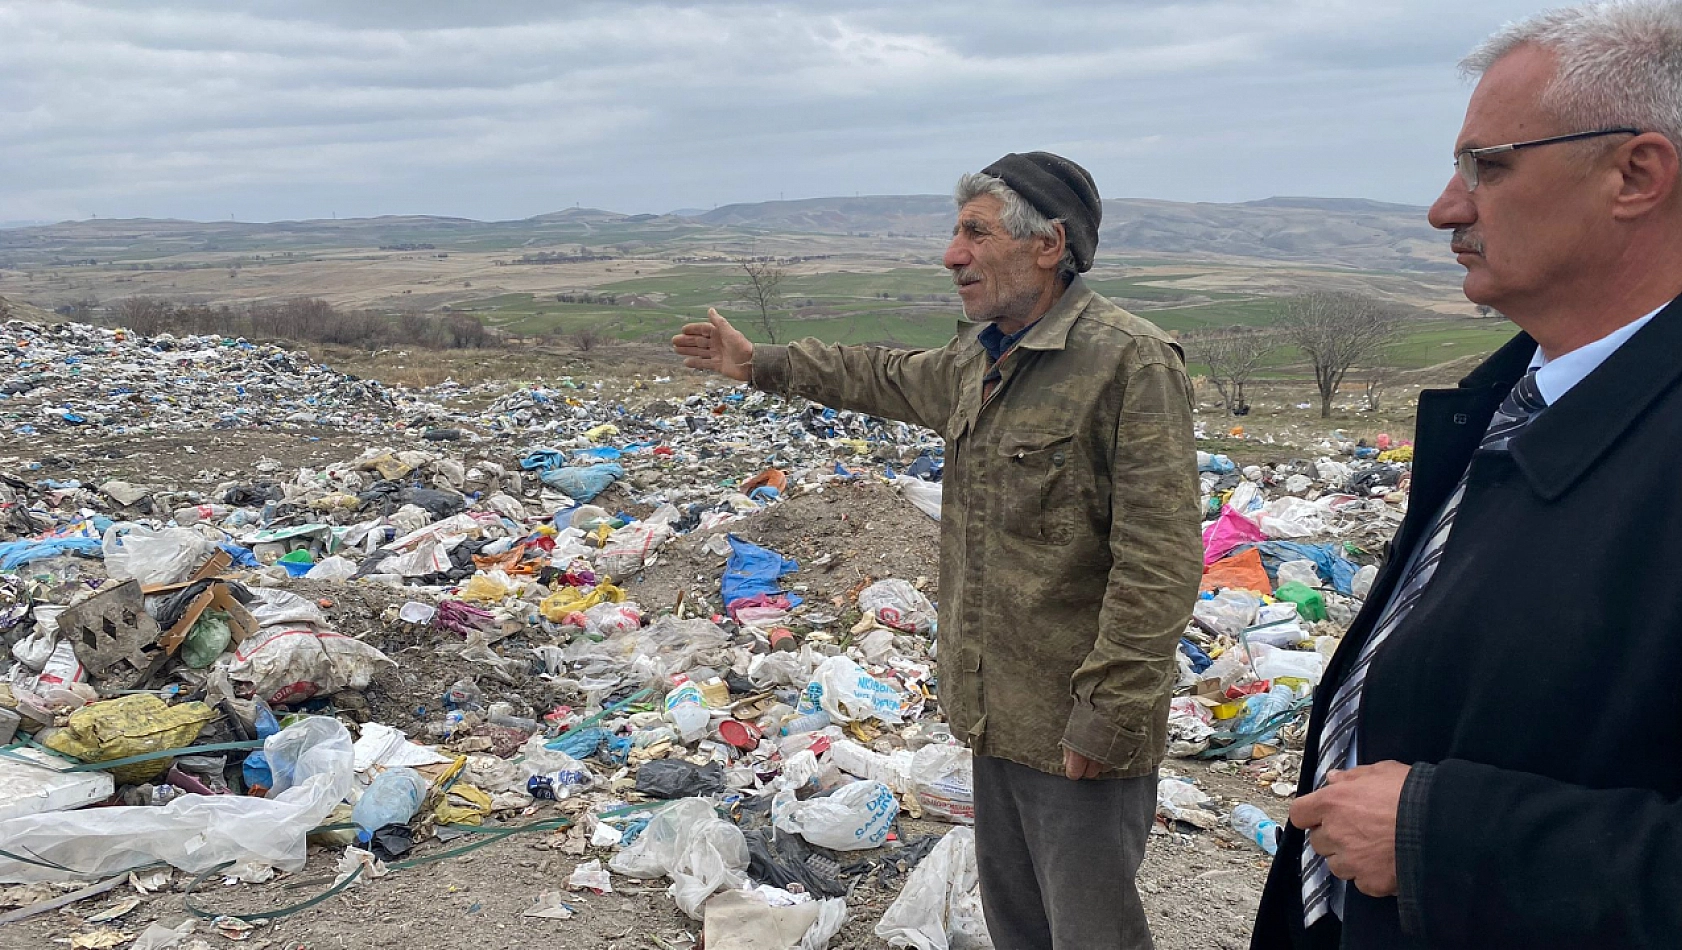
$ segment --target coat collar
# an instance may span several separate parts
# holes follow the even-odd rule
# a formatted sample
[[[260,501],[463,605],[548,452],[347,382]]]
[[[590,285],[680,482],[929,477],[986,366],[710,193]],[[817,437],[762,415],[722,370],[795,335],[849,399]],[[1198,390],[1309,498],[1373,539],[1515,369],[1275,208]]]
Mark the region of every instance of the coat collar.
[[[1063,350],[1066,346],[1068,335],[1076,320],[1085,310],[1094,294],[1081,275],[1077,274],[1051,309],[1032,325],[1018,345],[1024,349],[1045,350]]]
[[[1512,459],[1540,497],[1551,502],[1561,496],[1626,434],[1649,407],[1676,384],[1682,365],[1682,298],[1673,301],[1600,365],[1510,442]],[[1535,343],[1523,333],[1467,378],[1468,383],[1491,369],[1490,383],[1523,375]]]
[[[1050,310],[1029,327],[1028,331],[1017,345],[1018,348],[1038,350],[1060,350],[1066,348],[1068,334],[1095,294],[1080,275],[1076,275]],[[965,364],[986,352],[978,339],[986,324],[960,323],[958,333],[964,351],[962,359]]]

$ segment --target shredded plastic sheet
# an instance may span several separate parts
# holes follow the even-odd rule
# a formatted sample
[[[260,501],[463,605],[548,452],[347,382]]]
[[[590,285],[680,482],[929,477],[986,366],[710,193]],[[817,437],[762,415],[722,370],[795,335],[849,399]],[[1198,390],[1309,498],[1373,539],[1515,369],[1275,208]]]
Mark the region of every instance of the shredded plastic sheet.
[[[184,871],[201,872],[229,862],[254,862],[293,872],[304,868],[307,833],[322,822],[350,792],[354,779],[352,742],[344,726],[332,717],[309,717],[281,731],[265,742],[264,749],[276,782],[268,797],[188,795],[161,807],[123,806],[27,816],[0,822],[0,851],[17,857],[0,857],[0,883],[22,883],[68,881],[107,876],[162,861]]]

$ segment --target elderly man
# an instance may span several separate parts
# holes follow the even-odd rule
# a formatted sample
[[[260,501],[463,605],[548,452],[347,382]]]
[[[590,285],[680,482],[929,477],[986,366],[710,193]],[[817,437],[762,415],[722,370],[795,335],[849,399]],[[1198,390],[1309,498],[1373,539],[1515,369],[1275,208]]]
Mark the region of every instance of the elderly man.
[[[1412,499],[1390,560],[1332,662],[1316,697],[1299,791],[1259,912],[1254,948],[1678,948],[1682,933],[1682,723],[1653,698],[1673,694],[1682,659],[1682,591],[1669,567],[1682,510],[1669,504],[1676,482],[1668,451],[1682,442],[1682,285],[1682,4],[1635,1],[1550,12],[1499,31],[1465,61],[1465,70],[1480,77],[1455,148],[1455,173],[1429,213],[1433,226],[1451,231],[1469,300],[1500,310],[1524,331],[1453,389],[1421,393]]]
[[[689,367],[712,369],[761,389],[930,427],[947,439],[940,592],[940,700],[954,730],[975,752],[976,836],[985,919],[999,950],[1146,948],[1152,943],[1134,880],[1153,818],[1177,641],[1188,619],[1202,566],[1189,386],[1180,351],[1158,329],[1095,294],[1079,275],[1092,265],[1101,210],[1098,192],[1086,170],[1058,155],[1011,154],[957,184],[958,220],[945,258],[970,323],[944,348],[922,351],[801,342],[786,346],[754,345],[714,312],[673,340]]]

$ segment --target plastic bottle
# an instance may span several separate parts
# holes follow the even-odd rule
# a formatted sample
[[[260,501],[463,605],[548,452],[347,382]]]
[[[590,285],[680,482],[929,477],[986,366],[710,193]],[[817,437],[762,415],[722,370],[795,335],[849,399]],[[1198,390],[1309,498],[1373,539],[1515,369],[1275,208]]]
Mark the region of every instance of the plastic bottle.
[[[832,723],[831,717],[825,711],[819,711],[814,713],[803,715],[787,721],[783,724],[782,735],[789,736],[812,732],[823,729]]]
[[[701,692],[685,675],[674,676],[674,689],[668,693],[665,699],[666,718],[673,723],[684,742],[696,741],[705,736],[710,720]]]
[[[1245,803],[1236,806],[1230,817],[1230,824],[1237,833],[1257,846],[1270,855],[1276,854],[1281,830],[1280,825],[1268,817],[1259,807]]]
[[[357,829],[357,839],[360,844],[368,842],[376,830],[390,824],[400,824],[408,822],[419,808],[428,788],[427,780],[412,768],[398,768],[379,773],[353,808],[351,818]]]

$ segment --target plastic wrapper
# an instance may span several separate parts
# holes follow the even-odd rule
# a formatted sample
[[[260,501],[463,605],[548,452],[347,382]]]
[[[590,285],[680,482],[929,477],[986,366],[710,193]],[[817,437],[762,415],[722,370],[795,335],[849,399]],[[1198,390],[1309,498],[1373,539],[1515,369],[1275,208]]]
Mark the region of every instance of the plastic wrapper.
[[[670,894],[684,913],[697,920],[702,919],[702,907],[708,897],[720,889],[737,889],[747,886],[746,869],[751,858],[741,829],[719,817],[710,801],[692,797],[678,801],[660,811],[634,843],[615,856],[608,865],[612,871],[637,879],[671,878]]]
[[[263,746],[276,782],[268,797],[186,795],[162,807],[112,807],[29,816],[0,822],[0,852],[31,857],[37,864],[0,856],[0,883],[24,883],[104,877],[160,861],[189,872],[200,872],[232,861],[265,864],[286,871],[302,870],[306,856],[306,834],[324,821],[354,785],[352,742],[344,726],[330,717],[309,717],[270,737]]]
[[[860,610],[873,613],[883,625],[902,631],[925,634],[932,630],[935,620],[935,610],[931,601],[908,582],[898,579],[889,579],[872,584],[860,593],[858,599]]]
[[[1213,564],[1241,545],[1265,540],[1262,529],[1254,522],[1230,506],[1222,507],[1220,515],[1203,533],[1205,565]]]
[[[973,830],[957,827],[947,834],[911,873],[899,896],[884,914],[875,929],[875,934],[894,948],[914,948],[918,950],[990,950],[992,946],[982,914]]]
[[[909,775],[913,793],[926,816],[957,823],[973,824],[975,819],[973,761],[971,751],[964,746],[931,744],[916,751],[912,756]]]
[[[887,785],[879,782],[863,782],[846,785],[827,796],[797,802],[794,790],[786,789],[778,793],[772,804],[773,824],[778,830],[798,834],[810,844],[839,851],[872,849],[882,845],[899,811],[899,803]]]
[[[645,762],[638,768],[635,788],[638,793],[661,799],[677,799],[709,796],[727,791],[722,763],[713,762],[703,767],[680,759],[658,759]]]

